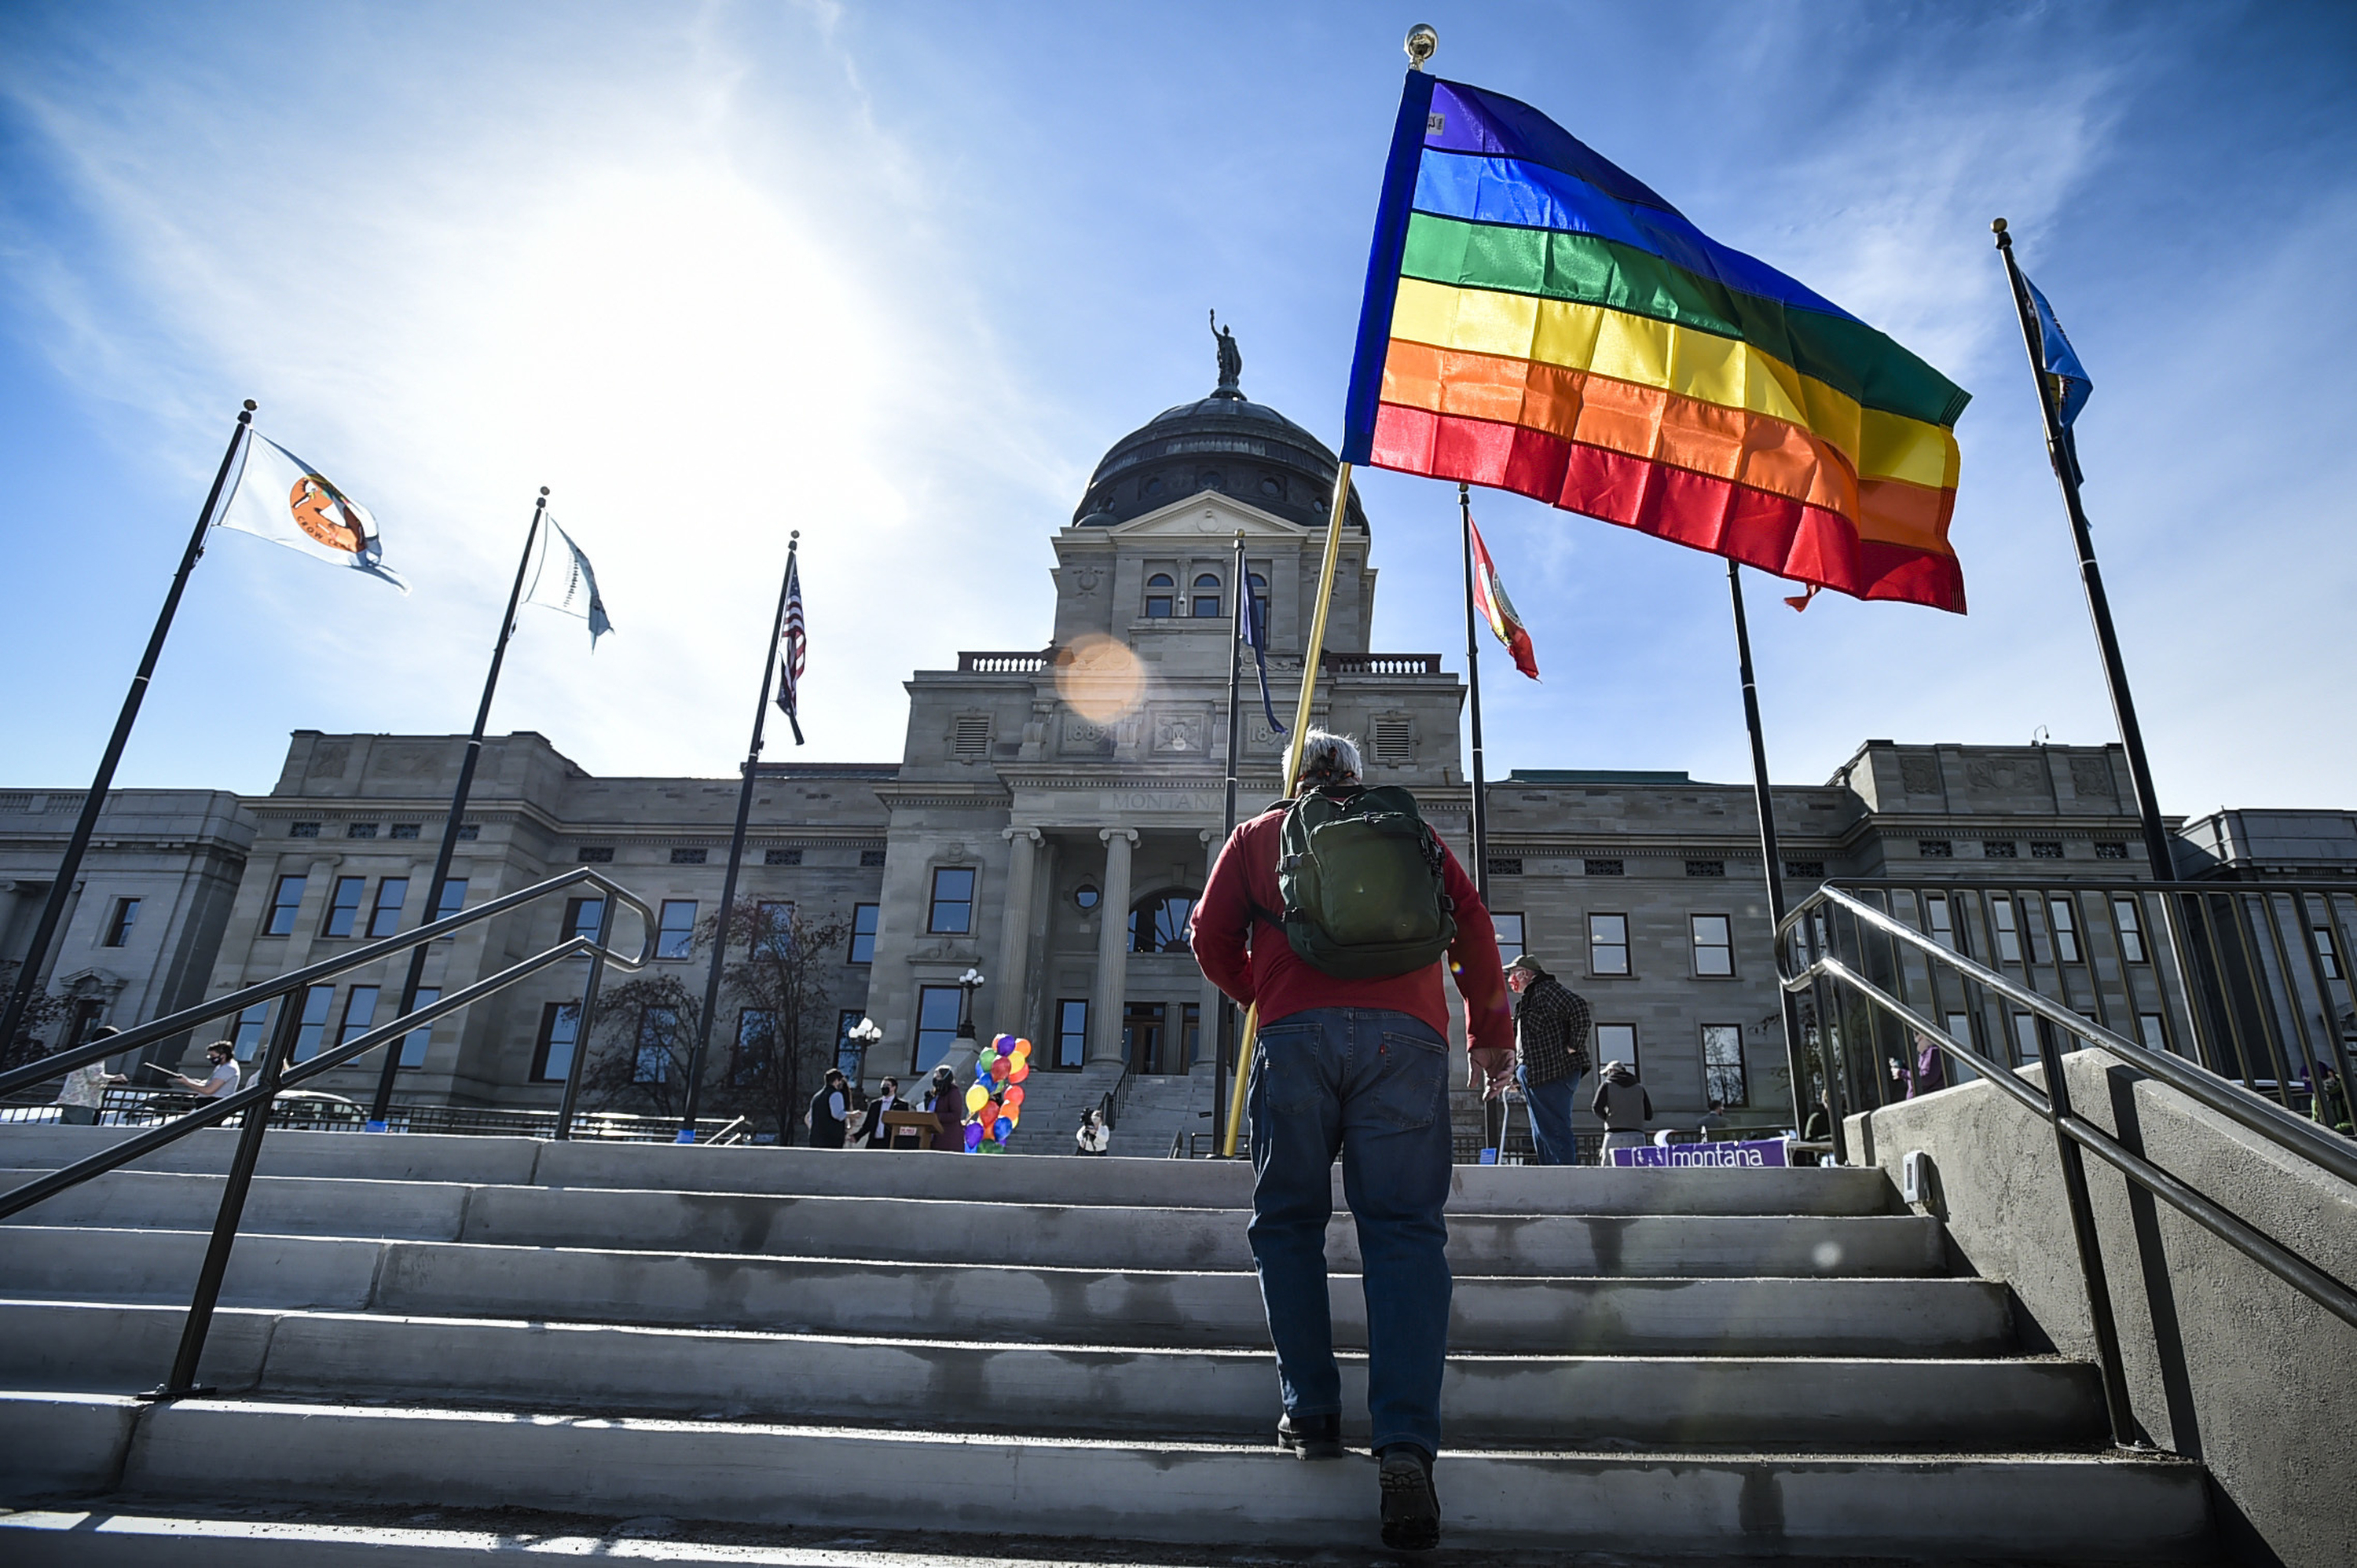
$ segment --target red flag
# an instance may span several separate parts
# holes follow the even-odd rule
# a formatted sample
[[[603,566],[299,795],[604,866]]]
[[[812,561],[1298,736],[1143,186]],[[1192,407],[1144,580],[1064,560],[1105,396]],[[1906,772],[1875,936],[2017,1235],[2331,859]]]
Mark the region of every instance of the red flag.
[[[1473,592],[1477,609],[1483,615],[1499,640],[1509,650],[1518,671],[1534,680],[1540,679],[1532,639],[1513,608],[1482,539],[1468,515],[1475,567]]]

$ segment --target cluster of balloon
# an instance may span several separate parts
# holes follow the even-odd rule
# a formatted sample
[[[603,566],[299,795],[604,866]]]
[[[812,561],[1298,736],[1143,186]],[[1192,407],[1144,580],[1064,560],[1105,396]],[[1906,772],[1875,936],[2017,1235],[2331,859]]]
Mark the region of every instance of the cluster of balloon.
[[[976,1079],[966,1093],[967,1116],[963,1137],[967,1152],[1003,1153],[1019,1123],[1026,1093],[1023,1084],[1030,1072],[1031,1042],[1002,1034],[979,1052],[976,1060]]]

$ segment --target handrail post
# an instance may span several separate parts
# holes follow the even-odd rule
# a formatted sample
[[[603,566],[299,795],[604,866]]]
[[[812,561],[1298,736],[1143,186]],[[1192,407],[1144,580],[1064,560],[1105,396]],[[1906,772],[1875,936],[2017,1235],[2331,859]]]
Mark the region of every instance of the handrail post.
[[[246,1110],[212,1234],[205,1255],[173,1367],[165,1383],[139,1396],[153,1402],[209,1394],[215,1391],[195,1380],[266,1131],[283,1067],[291,1054],[301,1024],[304,987],[296,986],[281,994],[279,1018],[263,1064],[260,1084],[264,1097]]]
[[[2053,1128],[2082,1274],[2090,1311],[2108,1419],[2115,1446],[2140,1446],[2127,1391],[2115,1320],[2080,1145],[2065,1131],[2064,1122],[2073,1117],[2064,1065],[2058,1049],[2052,1023],[2040,1015],[2035,1021],[2040,1058],[2044,1074],[2049,1119]]]
[[[555,1141],[569,1141],[588,1047],[594,1008],[604,969],[603,950],[608,944],[612,924],[614,897],[602,894],[597,944],[599,950],[592,953],[576,1016],[574,1044],[554,1133]]]

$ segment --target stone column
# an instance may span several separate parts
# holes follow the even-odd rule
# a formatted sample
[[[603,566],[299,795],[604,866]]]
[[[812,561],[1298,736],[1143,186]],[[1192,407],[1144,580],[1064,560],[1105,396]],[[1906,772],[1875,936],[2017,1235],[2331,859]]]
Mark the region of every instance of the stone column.
[[[1138,832],[1127,828],[1101,829],[1099,837],[1106,845],[1106,861],[1099,909],[1101,920],[1088,1062],[1125,1062],[1122,1012],[1125,1005],[1132,856]]]
[[[1036,881],[1037,850],[1042,836],[1039,828],[1018,827],[1001,830],[1010,847],[996,970],[993,975],[994,1027],[982,1033],[1004,1032],[1028,1036],[1037,1021],[1026,1015],[1027,974]]]

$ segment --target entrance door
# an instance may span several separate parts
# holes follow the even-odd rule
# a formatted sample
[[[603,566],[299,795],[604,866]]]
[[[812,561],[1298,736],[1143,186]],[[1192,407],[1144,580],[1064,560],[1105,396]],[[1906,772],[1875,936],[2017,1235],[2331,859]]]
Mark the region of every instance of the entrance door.
[[[1124,1036],[1125,1058],[1132,1071],[1142,1075],[1160,1072],[1165,1034],[1165,1011],[1163,1004],[1125,1004],[1124,1015]]]

